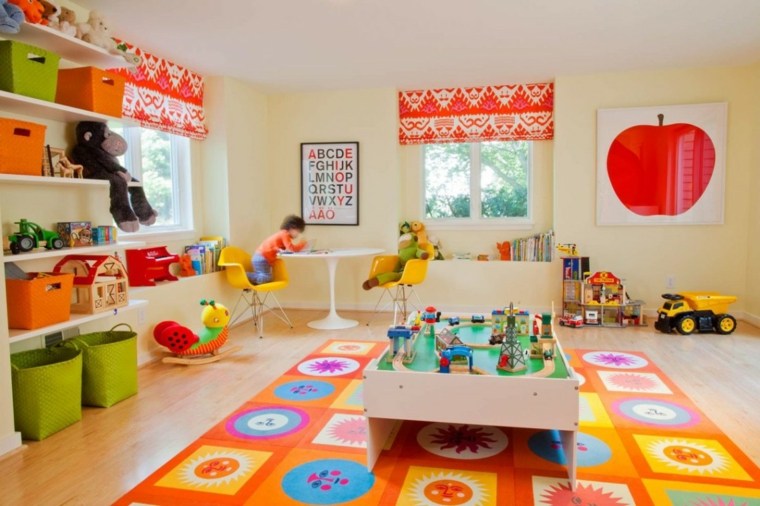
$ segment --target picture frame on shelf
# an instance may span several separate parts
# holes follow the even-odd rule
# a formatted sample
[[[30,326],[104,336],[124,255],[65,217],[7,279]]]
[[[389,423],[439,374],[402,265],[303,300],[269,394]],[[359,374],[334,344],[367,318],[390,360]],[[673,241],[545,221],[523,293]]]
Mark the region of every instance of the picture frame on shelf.
[[[55,171],[55,167],[62,157],[65,157],[65,149],[61,148],[51,147],[50,145],[46,145],[43,149],[42,166],[42,176],[49,177],[56,177]]]
[[[359,142],[317,142],[317,143],[301,143],[301,215],[307,225],[334,225],[359,226]]]

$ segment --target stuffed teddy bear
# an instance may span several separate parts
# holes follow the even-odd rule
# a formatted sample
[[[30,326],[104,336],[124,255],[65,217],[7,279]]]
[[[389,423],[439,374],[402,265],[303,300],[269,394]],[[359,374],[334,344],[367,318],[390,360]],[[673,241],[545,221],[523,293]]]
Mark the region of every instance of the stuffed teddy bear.
[[[422,222],[418,221],[412,221],[410,225],[411,227],[411,231],[417,236],[417,240],[420,246],[424,248],[429,242],[426,231],[425,226]]]
[[[47,0],[39,0],[43,7],[43,11],[41,24],[49,26],[54,26],[59,22],[58,17],[60,13],[60,7],[55,3],[51,1]]]
[[[21,24],[24,22],[24,12],[16,5],[8,2],[8,0],[0,0],[0,6],[3,6],[0,10],[0,33],[11,33],[9,34],[19,33]]]
[[[77,31],[76,14],[73,10],[66,7],[61,7],[55,21],[50,20],[49,26],[71,37],[76,37]]]
[[[367,290],[386,283],[394,281],[398,281],[401,277],[405,266],[408,261],[416,258],[425,260],[429,257],[429,253],[425,249],[420,249],[415,236],[410,233],[402,235],[399,239],[398,254],[399,259],[393,271],[378,274],[376,277],[366,280],[362,285],[363,290]]]
[[[27,22],[35,24],[39,23],[43,20],[44,6],[37,0],[9,0],[10,3],[19,7],[23,12]]]
[[[70,158],[73,162],[84,166],[84,178],[108,180],[110,184],[110,211],[118,227],[125,232],[136,232],[140,225],[152,225],[156,221],[157,213],[148,202],[142,187],[129,187],[128,182],[138,182],[119,163],[116,157],[123,155],[127,150],[127,144],[123,137],[111,131],[104,122],[95,122],[85,121],[78,124],[76,128],[77,145],[73,148]]]
[[[113,53],[118,53],[115,42],[110,35],[110,29],[104,17],[97,11],[91,11],[87,22],[77,24],[77,37],[84,41],[107,50]]]

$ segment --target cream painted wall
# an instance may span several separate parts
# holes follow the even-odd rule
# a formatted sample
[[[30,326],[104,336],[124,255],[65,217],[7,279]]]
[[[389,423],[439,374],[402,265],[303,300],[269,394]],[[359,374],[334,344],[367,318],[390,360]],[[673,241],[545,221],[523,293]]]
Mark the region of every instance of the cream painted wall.
[[[749,144],[754,151],[753,161],[749,168],[752,175],[752,182],[749,188],[750,196],[750,209],[748,221],[748,262],[747,267],[746,302],[745,307],[746,311],[754,316],[754,323],[760,327],[760,197],[760,147],[760,100],[754,99],[751,109],[754,119],[754,129],[751,135]],[[752,76],[749,85],[756,93],[760,88],[760,62],[751,69]]]
[[[268,233],[276,232],[283,217],[291,213],[300,213],[300,142],[358,141],[360,166],[360,223],[359,227],[323,226],[307,226],[306,237],[318,239],[318,247],[331,248],[362,246],[382,248],[388,251],[395,251],[395,230],[400,202],[399,160],[396,133],[396,91],[391,89],[349,91],[272,95],[269,100],[269,170],[272,178],[268,193],[271,200],[271,217]],[[292,306],[325,307],[328,299],[327,272],[323,260],[287,260],[291,281],[290,288],[282,293],[281,300]],[[341,260],[338,268],[337,299],[344,306],[373,306],[377,293],[365,294],[360,286],[369,269],[370,257]],[[237,216],[247,216],[245,209],[236,209]],[[257,240],[265,238],[263,233]]]
[[[675,276],[677,290],[715,290],[741,297],[735,309],[749,308],[745,295],[755,287],[746,285],[748,258],[748,224],[750,201],[757,197],[750,185],[758,166],[757,138],[757,88],[754,78],[757,70],[750,67],[685,69],[578,76],[561,76],[556,79],[555,92],[555,226],[559,242],[577,242],[582,254],[591,256],[592,270],[609,270],[627,280],[627,287],[632,296],[644,299],[649,307],[658,307],[668,274]],[[596,109],[726,101],[729,109],[726,182],[725,224],[721,226],[601,227],[595,225],[596,129]]]

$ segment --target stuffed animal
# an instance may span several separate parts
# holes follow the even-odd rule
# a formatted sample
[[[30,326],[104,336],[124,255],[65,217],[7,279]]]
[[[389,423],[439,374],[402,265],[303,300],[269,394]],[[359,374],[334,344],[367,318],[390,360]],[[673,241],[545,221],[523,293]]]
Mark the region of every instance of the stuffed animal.
[[[411,226],[409,222],[405,221],[400,223],[399,224],[399,236],[402,236],[411,232]]]
[[[63,33],[72,37],[76,37],[77,31],[76,14],[73,10],[66,7],[61,7],[57,25],[50,25]]]
[[[410,233],[402,235],[399,239],[398,260],[393,271],[378,274],[376,277],[366,280],[362,286],[364,290],[369,290],[377,286],[394,281],[398,281],[401,277],[405,266],[408,261],[416,258],[425,260],[429,257],[429,253],[425,250],[420,248],[415,236]]]
[[[41,24],[51,26],[56,25],[59,21],[58,17],[60,13],[60,7],[55,3],[51,1],[47,0],[39,0],[43,7],[43,11]]]
[[[107,50],[113,53],[118,53],[115,42],[111,36],[108,24],[102,15],[96,10],[91,11],[87,22],[77,24],[77,37],[84,41]]]
[[[12,33],[10,34],[19,33],[21,24],[24,22],[24,12],[16,5],[8,2],[8,0],[0,0],[0,27],[0,33]]]
[[[508,241],[506,241],[501,243],[497,242],[496,245],[498,250],[500,254],[500,260],[505,261],[511,261],[511,243]]]
[[[418,221],[411,221],[411,231],[417,236],[417,240],[420,246],[420,247],[424,248],[429,242],[426,231],[425,226],[422,222]]]
[[[445,258],[442,249],[442,244],[440,240],[437,236],[431,235],[427,237],[429,242],[433,247],[434,251],[433,260],[444,260]]]
[[[44,8],[42,4],[37,0],[8,0],[11,4],[15,4],[17,6],[23,11],[26,21],[30,23],[36,24],[41,22],[43,18]]]
[[[125,232],[136,232],[140,225],[151,225],[156,222],[157,213],[151,206],[146,197],[142,187],[129,187],[128,182],[138,182],[119,163],[116,157],[123,155],[127,150],[127,144],[123,137],[111,131],[104,122],[95,122],[85,121],[78,124],[76,128],[77,143],[71,153],[71,161],[84,166],[84,178],[108,180],[110,184],[110,211],[118,227]]]

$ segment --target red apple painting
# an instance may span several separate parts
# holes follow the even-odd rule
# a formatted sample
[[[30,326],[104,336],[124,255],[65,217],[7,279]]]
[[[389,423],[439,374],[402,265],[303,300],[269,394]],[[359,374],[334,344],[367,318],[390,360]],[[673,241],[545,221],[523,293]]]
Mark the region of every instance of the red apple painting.
[[[685,123],[664,124],[664,114],[658,114],[659,125],[637,125],[626,129],[615,137],[607,155],[607,170],[611,184],[618,198],[628,209],[637,214],[646,216],[657,215],[679,215],[691,209],[704,193],[712,177],[715,165],[715,146],[707,133],[696,125]]]
[[[599,110],[597,128],[597,223],[601,225],[620,225],[700,224],[723,223],[723,193],[725,166],[725,144],[726,104],[696,104],[692,105]]]

